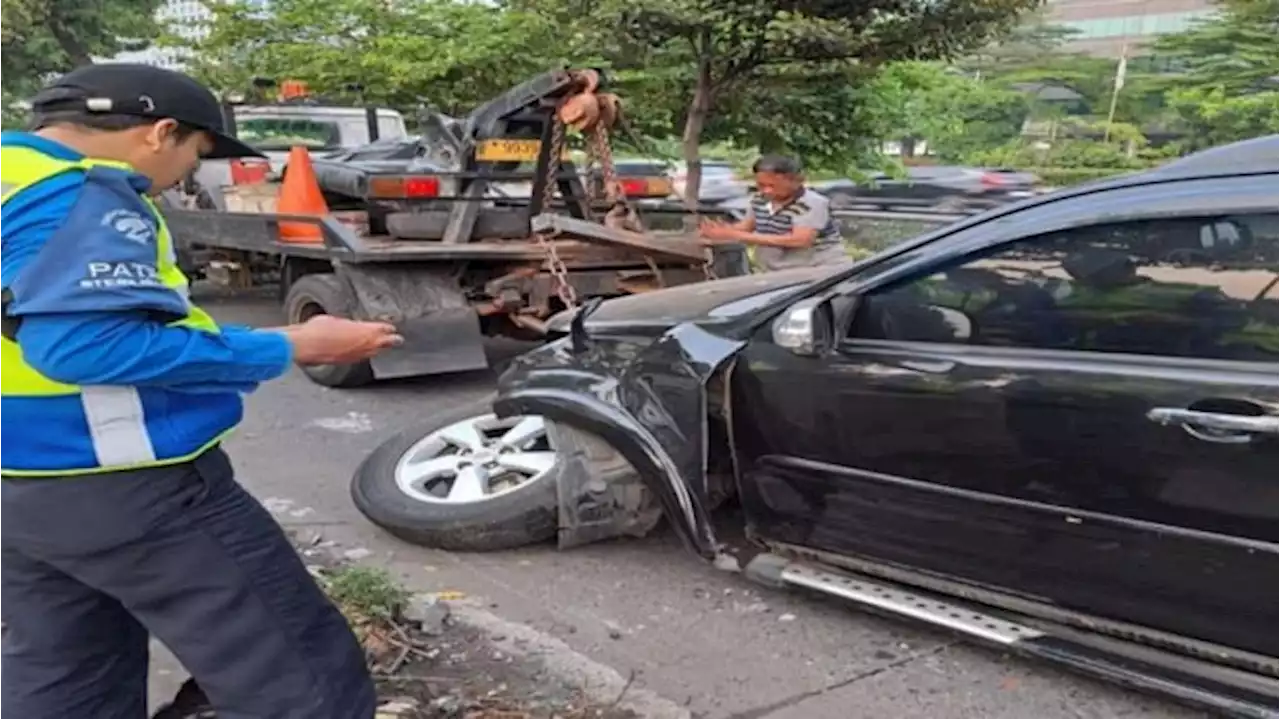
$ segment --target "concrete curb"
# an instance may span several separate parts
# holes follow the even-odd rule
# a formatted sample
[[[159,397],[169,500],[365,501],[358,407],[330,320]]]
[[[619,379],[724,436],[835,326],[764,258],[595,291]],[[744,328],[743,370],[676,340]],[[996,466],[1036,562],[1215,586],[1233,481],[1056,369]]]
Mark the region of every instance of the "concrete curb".
[[[575,651],[562,641],[523,624],[509,621],[466,602],[450,601],[450,607],[455,620],[485,634],[491,643],[509,655],[526,657],[540,662],[548,671],[567,683],[580,688],[587,699],[603,705],[615,705],[619,708],[632,711],[643,719],[691,719],[691,712],[686,708],[648,690],[633,686],[618,672]]]

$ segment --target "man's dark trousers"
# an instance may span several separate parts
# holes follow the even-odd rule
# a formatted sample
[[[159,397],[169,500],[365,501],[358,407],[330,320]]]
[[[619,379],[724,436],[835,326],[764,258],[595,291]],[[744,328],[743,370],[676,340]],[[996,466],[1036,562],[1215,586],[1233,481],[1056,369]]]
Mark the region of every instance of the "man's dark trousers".
[[[317,586],[275,520],[236,482],[227,456],[218,448],[189,463],[172,467],[77,477],[3,480],[2,556],[3,666],[3,716],[18,719],[140,719],[145,716],[149,633],[167,645],[199,682],[217,709],[219,719],[368,719],[374,715],[376,696],[361,650],[344,619]]]

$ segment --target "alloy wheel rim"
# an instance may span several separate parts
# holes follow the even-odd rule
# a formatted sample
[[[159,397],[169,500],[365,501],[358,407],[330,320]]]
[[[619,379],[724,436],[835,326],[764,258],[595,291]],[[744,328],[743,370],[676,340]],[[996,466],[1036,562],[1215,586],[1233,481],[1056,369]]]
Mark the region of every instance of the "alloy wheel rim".
[[[413,444],[398,460],[394,473],[397,486],[404,494],[418,501],[441,504],[468,504],[487,501],[531,485],[548,475],[555,466],[557,454],[550,443],[544,420],[533,415],[502,418],[490,414],[465,419],[430,433]]]

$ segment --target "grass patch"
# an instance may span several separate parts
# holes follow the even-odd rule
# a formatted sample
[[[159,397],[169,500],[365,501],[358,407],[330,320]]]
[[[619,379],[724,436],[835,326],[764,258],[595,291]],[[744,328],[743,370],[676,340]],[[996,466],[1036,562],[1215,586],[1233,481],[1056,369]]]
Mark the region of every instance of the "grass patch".
[[[350,617],[355,616],[365,619],[393,620],[399,617],[411,594],[399,584],[385,571],[379,568],[359,566],[340,567],[326,574],[322,579],[323,588],[330,598]]]

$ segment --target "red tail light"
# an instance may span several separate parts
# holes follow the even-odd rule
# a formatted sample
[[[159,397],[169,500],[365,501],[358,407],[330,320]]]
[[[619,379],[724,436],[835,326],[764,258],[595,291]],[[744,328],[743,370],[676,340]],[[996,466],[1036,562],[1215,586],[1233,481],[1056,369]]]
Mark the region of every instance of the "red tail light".
[[[413,177],[405,179],[405,193],[406,197],[415,198],[423,198],[438,197],[440,189],[440,182],[438,177]]]
[[[982,185],[986,187],[998,187],[1006,184],[1005,178],[995,173],[984,173],[980,180]]]
[[[440,190],[440,181],[438,177],[430,176],[390,177],[385,176],[370,178],[368,186],[369,197],[376,199],[417,199],[438,197]]]
[[[622,191],[626,196],[645,196],[648,192],[648,182],[644,179],[621,179],[620,183]]]

